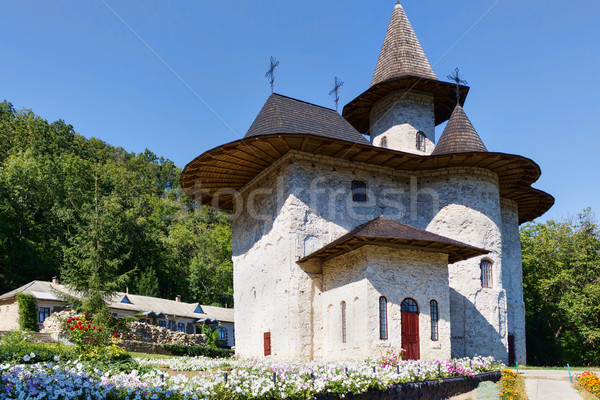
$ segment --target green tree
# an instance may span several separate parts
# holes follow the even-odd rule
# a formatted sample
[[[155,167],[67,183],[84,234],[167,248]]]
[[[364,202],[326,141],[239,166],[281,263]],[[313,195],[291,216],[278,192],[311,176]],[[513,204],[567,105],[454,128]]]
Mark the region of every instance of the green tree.
[[[600,233],[591,209],[586,209],[573,221],[558,222],[551,220],[544,223],[531,223],[521,227],[521,236],[523,256],[523,280],[526,311],[528,363],[539,365],[550,365],[570,363],[577,365],[597,365],[600,359]]]
[[[83,311],[93,314],[99,318],[106,318],[108,313],[107,302],[113,299],[116,293],[125,286],[132,271],[121,273],[121,268],[128,256],[128,249],[121,245],[126,242],[123,236],[121,220],[124,213],[118,198],[111,196],[99,197],[98,188],[98,178],[95,176],[95,198],[93,204],[85,204],[81,211],[81,223],[76,231],[69,238],[69,246],[65,250],[65,262],[61,275],[67,284],[69,288],[81,295],[82,301],[80,305],[76,300],[75,305]]]

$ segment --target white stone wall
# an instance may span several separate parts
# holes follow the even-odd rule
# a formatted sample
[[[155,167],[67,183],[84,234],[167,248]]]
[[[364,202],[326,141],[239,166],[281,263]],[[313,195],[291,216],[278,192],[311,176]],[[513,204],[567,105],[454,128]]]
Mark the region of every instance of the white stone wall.
[[[449,277],[452,330],[452,356],[484,354],[507,359],[507,299],[503,286],[502,259],[502,221],[497,176],[487,170],[476,168],[458,168],[430,171],[401,171],[290,151],[287,155],[248,184],[241,193],[244,207],[236,207],[233,225],[234,293],[236,304],[236,349],[244,356],[262,357],[263,353],[263,332],[270,332],[273,358],[314,357],[327,349],[330,344],[321,333],[328,331],[327,306],[332,303],[323,301],[322,288],[327,286],[316,271],[301,270],[296,261],[322,247],[357,226],[381,215],[473,245],[490,250],[488,257],[493,263],[493,288],[481,288],[479,257],[449,266]],[[368,202],[352,203],[350,188],[353,179],[365,180],[368,190]]]
[[[471,356],[477,354],[492,355],[507,362],[507,313],[506,293],[503,287],[502,260],[502,222],[497,178],[487,175],[465,174],[452,175],[446,179],[420,182],[420,189],[427,188],[439,194],[440,209],[427,225],[427,230],[488,250],[489,254],[449,265],[450,299],[452,320],[452,357]],[[492,262],[492,288],[482,288],[480,263],[483,258]]]
[[[434,96],[428,93],[411,91],[410,93],[404,91],[397,91],[387,96],[374,105],[370,115],[371,137],[371,143],[376,146],[381,146],[382,137],[387,137],[387,147],[395,150],[422,155],[429,155],[435,149],[435,135]],[[419,130],[426,135],[425,151],[420,151],[416,146],[416,135]]]
[[[19,330],[19,322],[18,303],[15,301],[11,303],[4,303],[0,304],[0,331]]]
[[[518,209],[515,202],[507,199],[501,199],[502,227],[502,262],[503,286],[506,291],[507,296],[508,318],[508,334],[514,336],[515,354],[515,361],[522,365],[526,365],[526,343],[525,320],[525,307],[523,297],[522,272],[522,261],[521,246],[518,219]]]
[[[450,358],[450,315],[447,266],[447,258],[445,254],[394,249],[371,246],[365,246],[359,249],[330,260],[323,264],[323,282],[322,301],[325,318],[324,335],[326,344],[321,353],[316,354],[316,358],[335,359],[356,359],[381,356],[389,349],[399,350],[402,346],[401,335],[401,302],[408,297],[414,299],[419,306],[420,359],[430,360]],[[381,340],[379,330],[379,300],[381,296],[387,297],[388,340]],[[438,327],[439,340],[431,341],[430,300],[438,301],[439,318]],[[342,342],[341,319],[341,302],[346,302],[346,343]]]

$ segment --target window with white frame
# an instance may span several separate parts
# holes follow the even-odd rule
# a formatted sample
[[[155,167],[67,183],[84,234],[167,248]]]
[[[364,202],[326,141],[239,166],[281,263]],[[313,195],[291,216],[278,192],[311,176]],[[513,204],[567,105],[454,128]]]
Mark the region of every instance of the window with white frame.
[[[480,264],[481,272],[481,283],[482,287],[484,287],[491,288],[493,284],[492,279],[492,265],[491,261],[487,260],[482,260]]]

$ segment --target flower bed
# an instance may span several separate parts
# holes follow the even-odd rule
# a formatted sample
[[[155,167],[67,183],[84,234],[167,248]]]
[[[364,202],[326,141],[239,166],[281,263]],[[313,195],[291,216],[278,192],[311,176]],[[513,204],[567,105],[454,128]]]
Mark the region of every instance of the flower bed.
[[[400,383],[420,381],[459,376],[471,377],[481,372],[498,370],[498,366],[492,358],[461,359],[450,362],[435,362],[413,361],[400,362],[396,367],[382,367],[374,360],[350,362],[276,362],[259,360],[213,359],[195,357],[190,358],[156,359],[137,360],[142,366],[159,366],[176,371],[201,371],[197,373],[176,374],[172,376],[157,368],[145,374],[135,371],[127,373],[110,370],[101,371],[92,365],[79,362],[0,365],[0,399],[31,398],[42,394],[49,398],[72,399],[168,399],[312,399],[318,395],[331,394],[345,395],[349,393],[358,394],[373,390],[385,391]]]
[[[584,372],[584,373],[576,375],[577,382],[590,393],[600,398],[600,377],[597,375],[599,374],[589,371]]]
[[[517,373],[507,369],[502,369],[502,378],[500,382],[500,395],[499,393],[500,400],[522,400],[527,399],[525,388],[524,379],[517,374]]]

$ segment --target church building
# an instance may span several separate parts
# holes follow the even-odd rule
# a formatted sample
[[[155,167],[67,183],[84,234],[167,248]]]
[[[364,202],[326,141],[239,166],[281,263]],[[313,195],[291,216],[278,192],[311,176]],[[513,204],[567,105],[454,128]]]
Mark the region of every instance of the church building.
[[[288,359],[360,359],[377,356],[389,349],[404,350],[405,359],[442,359],[489,354],[505,362],[526,363],[525,322],[519,225],[545,213],[554,203],[553,196],[531,187],[541,174],[538,164],[526,157],[488,151],[463,109],[469,87],[438,80],[400,4],[395,5],[370,87],[344,107],[343,113],[278,94],[271,94],[243,139],[204,152],[185,167],[180,181],[187,194],[200,203],[232,212],[236,352],[245,357]],[[434,127],[449,121],[438,139]]]

